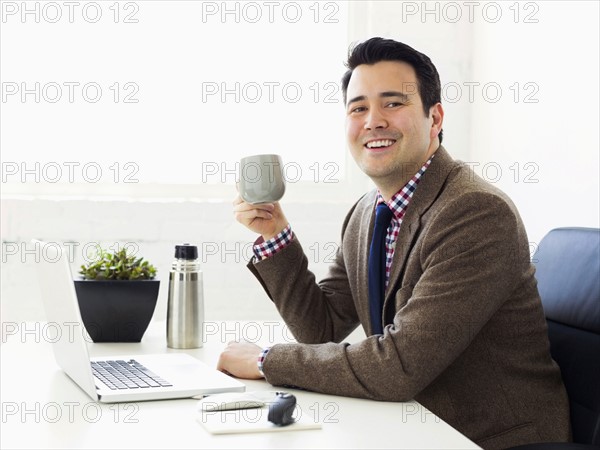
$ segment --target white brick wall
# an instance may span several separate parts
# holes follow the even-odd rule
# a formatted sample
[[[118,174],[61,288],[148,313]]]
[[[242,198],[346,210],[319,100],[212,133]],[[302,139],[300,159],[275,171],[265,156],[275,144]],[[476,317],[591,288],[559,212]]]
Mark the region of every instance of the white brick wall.
[[[186,242],[198,245],[201,255],[204,280],[205,308],[207,320],[246,320],[279,318],[277,312],[257,281],[245,266],[250,244],[256,236],[233,219],[231,202],[190,202],[67,200],[19,199],[2,199],[2,246],[1,289],[2,321],[44,320],[34,263],[36,258],[44,257],[29,241],[33,238],[60,243],[71,242],[76,243],[72,267],[75,273],[83,261],[83,247],[93,242],[99,242],[104,246],[133,242],[139,246],[139,253],[157,266],[161,286],[155,319],[165,319],[168,288],[168,275],[176,244]],[[338,243],[342,220],[351,204],[321,204],[291,203],[284,205],[286,215],[299,236],[311,262],[310,266],[319,279],[325,274],[327,265],[324,261],[331,252],[331,242]]]

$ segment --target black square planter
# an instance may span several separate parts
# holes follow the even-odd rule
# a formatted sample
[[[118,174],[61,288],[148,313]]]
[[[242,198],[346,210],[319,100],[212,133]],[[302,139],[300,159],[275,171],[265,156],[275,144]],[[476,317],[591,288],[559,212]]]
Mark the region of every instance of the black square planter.
[[[94,342],[140,342],[149,324],[154,312],[158,297],[160,280],[92,280],[80,279],[74,281],[81,315],[85,328]]]

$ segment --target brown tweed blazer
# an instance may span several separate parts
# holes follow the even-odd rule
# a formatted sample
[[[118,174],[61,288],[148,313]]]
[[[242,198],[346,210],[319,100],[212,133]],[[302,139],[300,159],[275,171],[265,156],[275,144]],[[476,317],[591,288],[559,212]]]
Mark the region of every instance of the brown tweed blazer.
[[[266,380],[274,385],[292,385],[324,393],[386,401],[407,401],[414,399],[484,448],[493,449],[540,441],[567,441],[570,437],[568,400],[559,369],[550,356],[545,320],[530,258],[528,241],[522,221],[513,203],[504,193],[475,175],[465,164],[454,161],[441,145],[413,196],[399,231],[383,313],[384,335],[371,335],[368,299],[368,257],[374,217],[375,192],[367,193],[352,207],[343,224],[341,246],[326,278],[316,283],[298,239],[271,258],[249,264],[299,343],[273,345],[264,362]],[[369,337],[356,344],[341,343],[360,323]]]

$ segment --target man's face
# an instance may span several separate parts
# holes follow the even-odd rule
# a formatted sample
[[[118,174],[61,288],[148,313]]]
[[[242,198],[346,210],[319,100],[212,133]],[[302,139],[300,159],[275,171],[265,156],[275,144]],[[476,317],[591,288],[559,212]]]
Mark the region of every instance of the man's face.
[[[428,116],[424,113],[421,99],[418,90],[415,71],[409,64],[401,62],[383,61],[372,65],[360,65],[354,69],[347,89],[346,122],[346,133],[350,150],[359,167],[372,179],[379,188],[389,188],[400,189],[408,180],[435,151],[439,145],[437,135],[441,127],[443,112],[440,104],[432,107]]]

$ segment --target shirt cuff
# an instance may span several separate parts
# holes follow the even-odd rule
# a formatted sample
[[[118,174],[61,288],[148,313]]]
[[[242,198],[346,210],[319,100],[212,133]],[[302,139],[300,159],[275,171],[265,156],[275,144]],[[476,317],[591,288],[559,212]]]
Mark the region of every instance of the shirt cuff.
[[[259,372],[261,376],[265,377],[263,370],[263,367],[264,361],[270,349],[270,347],[265,347],[261,352],[258,357],[257,362]]]
[[[264,259],[272,256],[282,249],[289,245],[292,241],[294,236],[289,223],[281,232],[274,237],[266,241],[257,240],[253,248],[254,253],[258,260]]]

